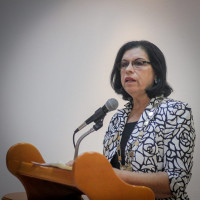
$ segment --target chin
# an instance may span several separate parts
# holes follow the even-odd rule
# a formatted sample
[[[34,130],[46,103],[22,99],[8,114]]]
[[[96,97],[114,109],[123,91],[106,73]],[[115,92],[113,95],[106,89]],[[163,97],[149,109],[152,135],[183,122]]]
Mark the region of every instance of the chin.
[[[133,90],[124,90],[133,98],[140,96],[145,96],[143,95],[147,96],[146,92],[144,90],[140,91],[142,90],[135,90],[131,89]]]

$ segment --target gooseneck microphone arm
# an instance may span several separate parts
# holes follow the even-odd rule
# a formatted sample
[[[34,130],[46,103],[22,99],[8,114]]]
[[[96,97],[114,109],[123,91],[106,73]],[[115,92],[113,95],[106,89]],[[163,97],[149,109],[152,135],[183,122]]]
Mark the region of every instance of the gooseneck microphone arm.
[[[73,134],[73,143],[75,149],[75,137],[76,133],[92,122],[95,122],[96,124],[104,118],[108,112],[115,110],[118,106],[118,101],[116,99],[112,98],[110,99],[108,99],[104,106],[100,107],[99,109],[95,111],[95,113],[91,116],[75,130]]]
[[[82,135],[81,135],[77,141],[76,145],[75,146],[74,161],[78,155],[78,152],[81,141],[88,135],[93,132],[98,130],[99,129],[103,126],[103,119],[104,118],[100,119],[97,121],[96,122],[96,123],[92,128]]]
[[[82,124],[74,131],[73,138],[73,142],[75,149],[74,160],[78,155],[79,146],[82,140],[88,135],[93,132],[98,130],[99,129],[103,126],[103,120],[107,113],[114,110],[118,107],[118,103],[116,99],[112,98],[108,100],[107,101],[104,106],[99,108],[99,109],[95,111],[95,113],[91,116]],[[91,129],[81,136],[80,137],[75,145],[75,134],[82,129],[87,125],[91,123],[92,122],[96,123],[95,124]]]

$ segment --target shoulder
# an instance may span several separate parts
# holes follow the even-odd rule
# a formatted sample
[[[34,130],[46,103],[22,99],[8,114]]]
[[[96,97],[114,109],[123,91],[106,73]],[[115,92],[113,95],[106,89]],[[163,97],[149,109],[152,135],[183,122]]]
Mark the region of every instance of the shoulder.
[[[165,98],[161,104],[161,107],[164,108],[165,108],[170,111],[183,111],[187,110],[190,111],[191,109],[190,105],[188,103],[178,100],[177,100],[170,98]]]
[[[188,125],[192,123],[193,125],[193,117],[191,108],[189,104],[185,102],[179,100],[175,100],[170,98],[166,98],[161,105],[161,109],[163,109],[166,116],[167,123],[172,123],[170,122],[176,123],[174,124],[181,123],[188,124]]]

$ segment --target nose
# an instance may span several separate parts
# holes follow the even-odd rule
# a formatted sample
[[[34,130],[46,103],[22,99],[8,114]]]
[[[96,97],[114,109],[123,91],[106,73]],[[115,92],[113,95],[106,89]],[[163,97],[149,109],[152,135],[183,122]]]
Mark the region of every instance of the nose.
[[[130,61],[128,65],[126,68],[126,72],[134,72],[134,67]]]

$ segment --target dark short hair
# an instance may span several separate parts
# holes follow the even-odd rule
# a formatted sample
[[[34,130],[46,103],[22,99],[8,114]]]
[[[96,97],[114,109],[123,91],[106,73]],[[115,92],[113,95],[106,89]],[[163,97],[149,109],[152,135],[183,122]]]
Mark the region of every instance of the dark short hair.
[[[156,77],[157,77],[157,83],[154,83],[152,87],[145,90],[149,98],[151,98],[162,95],[165,97],[169,96],[173,90],[169,85],[167,82],[166,77],[167,70],[165,58],[163,54],[159,48],[157,46],[150,42],[143,40],[140,41],[132,41],[124,44],[119,50],[117,54],[111,74],[110,81],[112,87],[117,94],[121,94],[122,95],[124,100],[132,100],[132,97],[126,92],[122,86],[121,82],[121,78],[120,71],[118,67],[119,63],[120,63],[123,56],[126,51],[135,48],[139,47],[143,49],[147,54],[151,63],[154,72]]]

